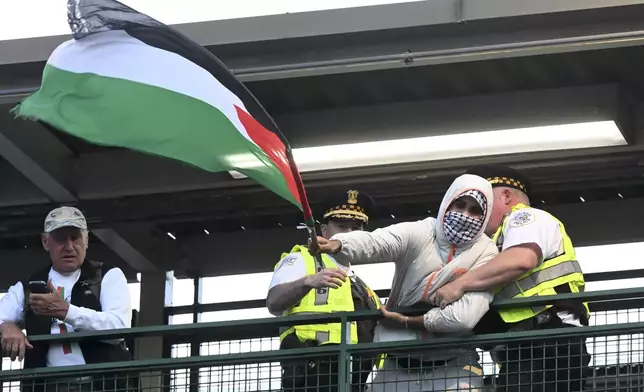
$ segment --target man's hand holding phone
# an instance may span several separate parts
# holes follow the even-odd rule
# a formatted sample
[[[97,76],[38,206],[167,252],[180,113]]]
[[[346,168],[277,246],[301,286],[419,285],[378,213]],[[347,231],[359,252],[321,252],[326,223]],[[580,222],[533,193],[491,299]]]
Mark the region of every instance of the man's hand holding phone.
[[[44,290],[41,284],[45,282],[29,282],[29,288],[31,292],[28,302],[33,312],[38,315],[49,316],[60,320],[64,320],[68,312],[69,306],[56,291],[51,283],[45,285]],[[32,283],[34,283],[33,287],[36,291],[31,291]]]
[[[30,281],[27,288],[30,293],[37,294],[44,294],[52,292],[52,287],[45,282],[43,281]]]

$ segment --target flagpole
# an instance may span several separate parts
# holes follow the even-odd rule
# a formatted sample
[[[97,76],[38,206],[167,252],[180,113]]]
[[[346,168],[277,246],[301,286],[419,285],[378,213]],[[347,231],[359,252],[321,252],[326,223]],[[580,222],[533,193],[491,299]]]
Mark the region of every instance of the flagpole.
[[[301,176],[294,159],[290,146],[288,146],[286,151],[289,164],[293,174],[300,199],[301,204],[304,217],[305,224],[307,228],[313,249],[318,249],[317,233],[315,225],[315,222],[303,182]],[[323,266],[323,264],[320,253],[317,252],[313,254],[319,266]]]

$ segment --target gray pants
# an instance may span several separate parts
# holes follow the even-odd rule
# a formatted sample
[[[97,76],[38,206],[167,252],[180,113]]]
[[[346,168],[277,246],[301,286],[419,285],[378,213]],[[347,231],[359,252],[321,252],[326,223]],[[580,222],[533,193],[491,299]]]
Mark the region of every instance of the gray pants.
[[[443,366],[432,369],[422,370],[401,368],[394,359],[386,359],[383,367],[377,371],[376,375],[368,388],[368,392],[436,392],[440,391],[465,392],[480,392],[483,385],[483,378],[481,368],[477,363],[469,364],[461,358],[450,361]]]

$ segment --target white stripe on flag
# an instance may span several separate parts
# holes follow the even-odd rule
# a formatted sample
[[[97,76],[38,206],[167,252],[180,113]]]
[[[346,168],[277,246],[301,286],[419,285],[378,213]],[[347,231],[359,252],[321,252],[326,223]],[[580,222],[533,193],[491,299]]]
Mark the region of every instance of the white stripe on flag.
[[[48,64],[59,69],[75,73],[90,73],[113,78],[117,78],[158,87],[198,99],[216,108],[226,115],[244,137],[253,143],[239,119],[233,104],[247,111],[242,101],[205,69],[177,54],[150,46],[120,30],[92,34],[80,40],[70,40],[60,45],[49,58]]]

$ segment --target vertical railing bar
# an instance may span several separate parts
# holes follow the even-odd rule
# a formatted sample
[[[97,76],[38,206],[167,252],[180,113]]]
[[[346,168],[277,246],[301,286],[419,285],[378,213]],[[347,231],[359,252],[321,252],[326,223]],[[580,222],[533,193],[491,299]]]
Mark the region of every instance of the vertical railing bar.
[[[2,356],[0,356],[0,373],[3,369],[3,361],[4,363]],[[0,390],[3,391],[4,391],[4,382],[2,381],[0,381]]]
[[[193,282],[194,289],[193,300],[193,325],[199,322],[199,314],[198,307],[201,297],[201,280],[198,275],[194,275]],[[189,392],[199,392],[199,373],[200,369],[197,367],[195,368],[190,368],[189,373]],[[192,339],[190,349],[190,353],[192,357],[199,357],[200,353],[201,341],[197,339]]]
[[[340,349],[338,357],[338,392],[346,392],[349,390],[348,385],[348,377],[349,371],[348,367],[350,362],[348,359],[347,344],[347,328],[350,328],[348,317],[346,314],[343,314],[340,319],[341,329],[341,336],[339,349]]]

